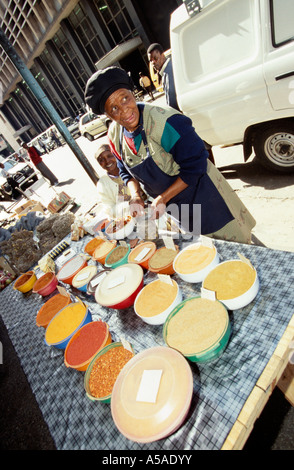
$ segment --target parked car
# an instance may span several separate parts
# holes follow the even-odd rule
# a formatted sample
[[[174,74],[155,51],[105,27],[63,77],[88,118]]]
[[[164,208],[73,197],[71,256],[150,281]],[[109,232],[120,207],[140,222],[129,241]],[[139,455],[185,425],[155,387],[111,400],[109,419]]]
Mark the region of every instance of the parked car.
[[[18,162],[13,158],[9,157],[9,158],[1,162],[4,164],[4,168],[9,174],[18,184],[21,190],[25,190],[37,181],[38,177],[33,168],[26,162]],[[12,194],[12,190],[5,177],[0,176],[0,197],[3,199],[10,199]]]
[[[101,134],[106,132],[111,122],[111,121],[108,117],[104,115],[98,116],[92,112],[88,112],[81,117],[79,123],[79,127],[81,136],[87,137],[90,141],[93,141],[95,137]]]
[[[202,0],[193,2],[185,2],[171,14],[170,35],[174,75],[178,102],[182,111],[191,118],[199,135],[209,144],[227,146],[238,144],[243,144],[245,162],[253,152],[257,159],[266,167],[281,172],[294,172],[294,71],[293,67],[294,55],[294,1],[284,0]]]

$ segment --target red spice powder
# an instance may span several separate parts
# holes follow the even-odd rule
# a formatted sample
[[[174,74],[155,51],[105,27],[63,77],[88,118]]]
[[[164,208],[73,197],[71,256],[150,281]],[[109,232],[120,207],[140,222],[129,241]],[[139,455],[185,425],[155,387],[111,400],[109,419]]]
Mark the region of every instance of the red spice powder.
[[[87,361],[100,349],[106,338],[106,334],[108,337],[108,331],[107,326],[104,322],[100,321],[94,321],[96,322],[91,322],[86,325],[79,330],[79,334],[75,338],[69,345],[66,352],[66,359],[69,365],[76,366],[82,364]]]

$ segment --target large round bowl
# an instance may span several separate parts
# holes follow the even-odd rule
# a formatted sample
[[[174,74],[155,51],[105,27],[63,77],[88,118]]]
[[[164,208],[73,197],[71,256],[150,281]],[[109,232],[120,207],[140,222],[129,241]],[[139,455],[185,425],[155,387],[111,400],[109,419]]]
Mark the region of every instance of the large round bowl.
[[[137,295],[143,286],[143,270],[140,265],[132,264],[126,264],[116,268],[107,274],[99,284],[95,293],[95,298],[96,302],[105,307],[116,309],[124,309],[133,305]]]
[[[40,277],[35,283],[33,287],[33,292],[39,294],[43,296],[46,296],[50,294],[56,289],[58,282],[56,275],[52,272],[48,272]]]
[[[134,219],[130,216],[129,216],[122,219],[112,221],[106,228],[105,230],[105,234],[111,239],[121,240],[128,237],[133,231],[135,227],[135,223]]]
[[[74,277],[72,281],[72,286],[76,288],[82,292],[87,292],[87,286],[90,281],[97,273],[97,266],[95,266],[89,265],[79,271]]]
[[[114,385],[111,400],[111,414],[117,428],[126,438],[134,442],[145,443],[153,442],[166,437],[176,431],[184,422],[190,409],[193,392],[193,377],[189,363],[179,352],[170,348],[160,346],[144,350],[133,357],[124,367],[120,373]]]
[[[59,349],[65,349],[69,341],[76,331],[84,325],[92,321],[92,316],[87,306],[79,302],[72,303],[63,308],[60,312],[56,314],[50,322],[46,329],[45,336],[45,343],[49,346],[53,346]]]
[[[158,279],[146,285],[140,292],[136,298],[134,305],[134,312],[145,322],[152,325],[156,325],[163,324],[171,311],[182,301],[182,293],[176,281],[172,280],[172,285]]]
[[[107,255],[115,248],[117,244],[117,240],[104,240],[104,242],[96,248],[92,256],[94,260],[95,260],[104,265],[106,260]]]
[[[173,268],[179,277],[186,282],[193,283],[202,282],[205,277],[219,262],[219,256],[215,247],[216,246],[210,247],[202,245],[199,241],[188,246],[179,252],[173,263]]]
[[[156,245],[154,242],[150,241],[146,241],[146,242],[141,243],[131,250],[131,251],[128,257],[128,262],[131,263],[139,264],[143,268],[147,270],[148,270],[148,266],[149,260],[156,250]]]
[[[38,312],[36,319],[36,323],[38,327],[46,328],[54,316],[61,310],[71,302],[70,296],[65,296],[58,293],[45,302],[42,306]]]
[[[65,348],[64,361],[66,366],[81,371],[85,371],[90,363],[91,361],[102,348],[111,343],[112,339],[109,330],[108,324],[102,321],[94,321],[82,326],[72,337]]]
[[[75,256],[64,264],[57,274],[57,280],[70,285],[71,285],[73,279],[77,273],[85,267],[86,267],[88,263],[87,262],[84,258],[79,255],[78,255],[76,256]]]
[[[253,301],[259,290],[259,281],[256,269],[246,262],[237,259],[235,260],[229,260],[221,263],[210,272],[203,281],[202,286],[205,289],[215,292],[216,299],[220,301],[230,310],[236,310],[244,307]]]
[[[231,331],[229,316],[226,307],[220,302],[206,299],[199,297],[193,297],[182,302],[170,313],[165,322],[163,329],[163,335],[165,343],[170,347],[177,350],[192,362],[203,363],[212,361],[219,357],[224,351],[228,343]]]
[[[114,269],[117,267],[127,263],[128,261],[128,257],[131,250],[130,245],[126,243],[126,247],[121,245],[115,247],[107,256],[105,262],[105,266]]]
[[[84,381],[84,387],[88,398],[92,401],[96,401],[104,403],[110,403],[111,399],[113,386],[120,372],[134,355],[133,349],[130,351],[124,348],[121,342],[115,342],[106,346],[97,353],[89,365],[85,374]]]
[[[155,273],[162,274],[171,275],[175,273],[173,265],[174,260],[177,255],[179,251],[179,247],[175,245],[175,249],[168,248],[166,247],[162,247],[155,251],[155,252],[148,261],[148,270]]]
[[[23,293],[26,293],[33,289],[33,287],[37,279],[36,274],[32,271],[28,271],[17,278],[13,286],[14,289],[19,291]]]

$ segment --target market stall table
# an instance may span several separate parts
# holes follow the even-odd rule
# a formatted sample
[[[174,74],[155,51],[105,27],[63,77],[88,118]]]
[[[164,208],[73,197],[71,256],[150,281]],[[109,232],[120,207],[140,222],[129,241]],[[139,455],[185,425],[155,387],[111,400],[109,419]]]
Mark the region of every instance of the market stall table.
[[[289,360],[289,345],[294,336],[294,299],[292,286],[294,281],[294,254],[260,247],[220,241],[214,241],[222,260],[236,259],[239,253],[249,259],[258,272],[260,289],[254,301],[242,309],[229,312],[232,330],[228,345],[222,356],[212,363],[202,364],[189,363],[193,374],[193,395],[191,407],[183,425],[169,437],[149,444],[139,444],[125,438],[117,429],[112,419],[110,405],[89,401],[84,389],[84,373],[65,367],[63,352],[47,346],[44,341],[44,329],[36,326],[36,315],[45,300],[35,293],[22,294],[9,285],[1,294],[1,315],[27,378],[58,449],[147,450],[210,450],[242,448],[253,426]],[[95,302],[95,298],[66,286],[71,294],[77,296],[88,305],[94,320],[101,319],[108,323],[113,341],[119,341],[122,336],[131,343],[136,353],[155,346],[164,346],[162,325],[154,326],[144,323],[135,313],[133,307],[120,311],[102,307]],[[183,281],[175,274],[173,278],[178,282],[186,299],[200,294],[201,284],[189,284]],[[76,252],[81,252],[91,237],[87,236],[78,242],[70,242]],[[145,276],[145,283],[155,280],[156,274],[148,272]],[[181,241],[182,248],[187,245],[189,241]]]

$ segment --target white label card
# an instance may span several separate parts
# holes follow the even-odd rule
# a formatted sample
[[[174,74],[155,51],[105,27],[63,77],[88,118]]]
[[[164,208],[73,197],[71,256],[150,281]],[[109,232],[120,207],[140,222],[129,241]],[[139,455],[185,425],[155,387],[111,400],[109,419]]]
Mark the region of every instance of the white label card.
[[[125,276],[123,275],[121,275],[109,281],[108,287],[106,288],[111,289],[120,285],[124,283],[125,281]]]
[[[215,291],[208,290],[204,288],[201,288],[201,298],[209,300],[216,301],[216,295]]]
[[[163,241],[165,245],[165,246],[167,249],[171,249],[176,250],[173,239],[170,237],[163,237]]]
[[[143,402],[152,403],[156,403],[156,401],[159,389],[162,374],[163,370],[144,370],[142,376],[141,380],[137,394],[136,401]]]
[[[248,260],[245,256],[240,253],[238,253],[238,255],[241,261],[247,264],[252,268],[253,268],[252,264],[251,264],[250,260]]]
[[[168,284],[173,285],[173,283],[171,277],[169,275],[159,274],[158,275],[158,279],[162,282],[164,282]]]
[[[135,261],[140,261],[145,258],[145,257],[149,252],[151,249],[152,248],[148,248],[146,247],[142,249],[140,253],[139,253],[135,259]]]

